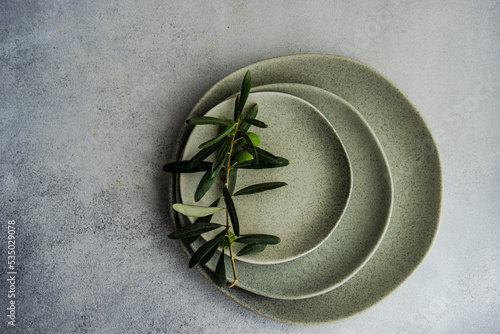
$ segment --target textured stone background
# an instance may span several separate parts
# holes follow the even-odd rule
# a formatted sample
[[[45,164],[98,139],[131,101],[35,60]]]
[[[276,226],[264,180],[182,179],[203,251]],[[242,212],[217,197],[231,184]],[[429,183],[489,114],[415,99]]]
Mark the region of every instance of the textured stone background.
[[[59,1],[3,1],[0,7],[0,332],[33,333],[264,333],[494,333],[500,332],[500,229],[499,224],[500,126],[500,3],[496,1],[315,1],[195,1],[191,0]],[[166,237],[172,230],[165,209],[166,178],[160,167],[169,160],[182,121],[201,95],[222,77],[243,66],[269,57],[306,52],[340,54],[362,61],[382,72],[405,92],[421,112],[436,138],[443,162],[444,187],[441,226],[435,243],[425,262],[395,293],[361,314],[334,324],[313,328],[289,326],[258,316],[224,297],[196,271],[187,269],[186,258],[179,245]],[[17,221],[17,318],[15,329],[7,326],[7,220]]]

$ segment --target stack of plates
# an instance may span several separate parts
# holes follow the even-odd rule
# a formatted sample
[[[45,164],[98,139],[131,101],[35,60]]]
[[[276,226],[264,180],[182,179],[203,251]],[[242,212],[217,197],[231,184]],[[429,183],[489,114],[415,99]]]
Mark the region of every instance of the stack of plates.
[[[393,84],[368,66],[348,58],[329,55],[307,54],[274,58],[250,65],[231,74],[212,87],[193,108],[188,118],[207,114],[221,116],[230,111],[247,70],[251,71],[253,88],[248,102],[259,104],[259,118],[270,125],[260,133],[263,148],[290,160],[290,165],[284,168],[239,174],[237,189],[253,183],[269,181],[286,181],[288,187],[272,190],[273,194],[245,198],[246,205],[237,206],[243,233],[266,233],[279,235],[283,241],[278,245],[269,247],[262,253],[237,261],[239,284],[232,289],[216,287],[239,304],[261,315],[289,324],[310,325],[329,323],[355,314],[379,301],[399,286],[416,268],[429,250],[437,230],[441,203],[441,172],[437,148],[427,127],[415,108]],[[205,127],[184,125],[174,154],[177,160],[187,159],[196,152],[196,145],[210,137]],[[169,201],[193,204],[192,194],[201,174],[184,174],[170,178]],[[212,283],[216,257],[206,265],[197,269]],[[201,238],[189,246],[182,246],[189,256],[205,241]],[[170,208],[171,218],[177,228],[187,222]],[[216,194],[208,193],[201,204],[208,204]]]

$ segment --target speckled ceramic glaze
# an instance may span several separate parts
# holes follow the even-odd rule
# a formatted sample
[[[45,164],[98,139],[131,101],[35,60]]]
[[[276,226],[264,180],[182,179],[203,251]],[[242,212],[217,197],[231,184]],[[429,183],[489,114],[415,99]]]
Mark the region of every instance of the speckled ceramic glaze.
[[[235,191],[257,183],[279,181],[286,182],[288,186],[259,194],[244,196],[237,196],[233,198],[238,213],[241,234],[270,234],[279,236],[282,243],[268,246],[264,252],[241,257],[241,261],[263,264],[284,262],[304,255],[316,248],[330,236],[343,214],[348,202],[351,188],[351,172],[348,157],[343,145],[330,123],[313,105],[295,96],[279,92],[259,92],[250,94],[246,105],[248,109],[256,103],[259,107],[258,119],[266,123],[270,127],[263,129],[252,126],[249,131],[257,134],[262,139],[259,147],[279,156],[287,158],[291,163],[287,167],[259,170],[239,170]],[[221,178],[199,202],[194,202],[194,193],[203,173],[189,173],[180,175],[180,192],[183,203],[209,206],[214,200],[221,196],[222,179]],[[220,132],[219,126],[209,125],[195,126],[184,148],[182,160],[188,160],[199,151],[198,145],[215,136]],[[205,115],[232,120],[235,97],[231,97],[213,108]],[[213,217],[212,222],[225,223],[225,214],[221,212]],[[215,236],[219,231],[206,234],[205,239]],[[243,245],[235,244],[236,253]]]
[[[239,288],[218,288],[226,295],[241,305],[261,315],[286,323],[301,325],[317,325],[331,322],[351,316],[366,309],[386,296],[399,286],[417,267],[427,254],[437,231],[440,213],[442,180],[439,156],[431,134],[418,112],[401,91],[379,73],[364,64],[345,57],[316,54],[305,54],[274,58],[244,67],[221,80],[204,95],[192,110],[189,117],[202,115],[221,101],[237,92],[246,71],[251,69],[254,86],[275,83],[300,83],[316,86],[336,94],[354,106],[363,116],[370,125],[380,142],[388,160],[392,177],[394,193],[393,209],[388,229],[377,250],[363,267],[345,283],[334,289],[321,295],[305,299],[285,300],[264,297]],[[190,131],[189,127],[182,127],[175,158],[179,158]],[[172,176],[169,186],[170,201],[174,202],[178,193],[176,182]],[[214,274],[206,267],[198,267],[199,271],[212,283]],[[180,218],[171,210],[171,218],[178,227]],[[193,251],[188,247],[183,248],[190,255]]]
[[[240,281],[239,287],[267,297],[286,299],[294,299],[311,297],[333,289],[349,279],[366,262],[376,249],[381,240],[388,225],[391,210],[392,196],[392,185],[388,166],[381,148],[366,121],[353,107],[332,93],[313,86],[297,84],[274,84],[256,87],[254,91],[280,91],[298,96],[312,103],[331,121],[343,142],[352,163],[353,184],[349,203],[339,225],[329,239],[317,249],[303,257],[292,261],[275,265],[263,266],[237,263]],[[208,266],[211,270],[215,270],[217,256]],[[227,267],[227,276],[231,276],[231,268]]]

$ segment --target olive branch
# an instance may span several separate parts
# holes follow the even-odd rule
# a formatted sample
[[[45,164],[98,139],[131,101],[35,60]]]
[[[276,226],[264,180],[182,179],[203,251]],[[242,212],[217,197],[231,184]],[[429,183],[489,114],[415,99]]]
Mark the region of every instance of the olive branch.
[[[240,225],[234,202],[232,197],[250,195],[278,188],[287,185],[283,182],[270,182],[254,184],[234,192],[236,183],[238,169],[262,169],[282,167],[289,165],[288,159],[275,156],[269,152],[257,147],[260,143],[260,138],[254,133],[248,131],[251,126],[262,128],[268,127],[265,123],[257,119],[258,105],[254,104],[249,108],[245,108],[251,86],[251,75],[248,70],[244,77],[240,94],[236,97],[234,109],[234,119],[230,120],[206,116],[189,118],[186,122],[191,125],[218,125],[222,131],[215,137],[199,145],[200,151],[189,160],[173,162],[162,167],[164,171],[174,173],[187,173],[204,172],[194,194],[195,203],[199,201],[212,186],[219,175],[223,175],[222,195],[209,206],[188,205],[180,203],[173,204],[173,209],[186,216],[197,218],[193,224],[189,224],[176,230],[168,236],[173,239],[180,239],[189,244],[193,242],[204,233],[216,230],[222,229],[218,234],[198,248],[191,257],[189,263],[190,269],[198,264],[205,265],[216,253],[218,249],[222,248],[215,270],[215,283],[222,287],[228,283],[226,275],[224,249],[228,249],[233,273],[233,281],[228,287],[234,287],[238,282],[235,262],[235,258],[264,251],[267,246],[279,243],[281,238],[267,234],[258,234],[240,235]],[[211,223],[213,214],[225,209],[226,219],[225,224]],[[235,256],[233,250],[234,242],[246,244]],[[226,207],[218,207],[221,198],[224,202]],[[213,162],[204,160],[214,154]]]

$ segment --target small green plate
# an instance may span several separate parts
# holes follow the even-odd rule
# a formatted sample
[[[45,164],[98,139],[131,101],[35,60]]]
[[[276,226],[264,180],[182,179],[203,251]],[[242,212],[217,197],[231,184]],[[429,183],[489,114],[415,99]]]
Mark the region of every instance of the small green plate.
[[[279,92],[259,92],[249,94],[245,112],[257,103],[259,110],[257,118],[267,124],[269,128],[261,129],[254,126],[248,130],[260,136],[261,142],[258,147],[289,160],[290,164],[286,167],[260,170],[251,170],[239,169],[235,191],[257,183],[279,181],[288,183],[286,187],[249,196],[237,196],[233,198],[239,217],[241,234],[269,234],[279,236],[282,241],[276,245],[269,245],[264,252],[241,257],[240,261],[261,264],[274,264],[292,260],[305,255],[318,247],[331,235],[344,213],[351,192],[352,178],[348,156],[340,139],[331,124],[313,105],[295,96]],[[199,202],[194,202],[194,193],[203,173],[189,173],[180,175],[180,191],[182,203],[208,206],[221,195],[223,179],[219,179]],[[197,153],[199,144],[218,135],[220,131],[219,126],[209,125],[199,125],[194,127],[184,149],[182,160],[188,160]],[[232,119],[235,101],[235,96],[222,102],[210,110],[206,115],[226,119]],[[214,222],[225,224],[225,215],[222,211],[211,219]],[[204,235],[206,240],[216,235],[219,231]],[[243,245],[235,243],[234,249],[236,253]]]

